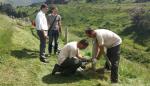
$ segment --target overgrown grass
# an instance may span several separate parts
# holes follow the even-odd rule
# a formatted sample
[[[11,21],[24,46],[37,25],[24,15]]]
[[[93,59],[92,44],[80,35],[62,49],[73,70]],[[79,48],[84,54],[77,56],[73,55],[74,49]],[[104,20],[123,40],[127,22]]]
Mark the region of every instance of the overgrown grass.
[[[39,60],[38,56],[39,54],[39,41],[37,37],[32,35],[37,33],[33,29],[34,33],[31,32],[31,26],[26,26],[20,21],[19,22],[14,21],[6,16],[0,14],[0,72],[0,85],[3,86],[111,86],[109,78],[110,73],[96,73],[89,70],[81,74],[77,74],[73,76],[69,77],[55,76],[51,76],[50,74],[57,59],[57,56],[53,55],[49,57],[50,63],[46,64],[42,64]],[[119,34],[128,26],[130,26],[130,19],[127,13],[129,9],[136,6],[136,4],[128,4],[130,5],[123,4],[120,6],[116,6],[115,4],[111,5],[98,5],[86,4],[88,5],[82,4],[78,5],[74,4],[74,5],[69,4],[64,6],[63,5],[59,5],[60,13],[63,19],[63,32],[66,27],[69,29],[69,41],[79,40],[85,37],[84,33],[84,29],[89,25],[93,27],[98,28],[98,27],[111,29]],[[148,52],[149,47],[140,45],[134,42],[132,38],[131,40],[129,36],[122,36],[123,41],[120,66],[119,71],[119,77],[120,81],[116,86],[150,86],[150,78],[149,71],[150,73],[149,64],[149,50]],[[89,48],[84,51],[81,51],[83,55],[91,56],[91,45]],[[99,62],[98,60],[97,68],[102,68],[105,62],[104,57]],[[60,44],[62,48],[63,45],[63,40],[60,39]],[[35,10],[28,10],[32,13]],[[147,8],[149,7],[144,7]]]

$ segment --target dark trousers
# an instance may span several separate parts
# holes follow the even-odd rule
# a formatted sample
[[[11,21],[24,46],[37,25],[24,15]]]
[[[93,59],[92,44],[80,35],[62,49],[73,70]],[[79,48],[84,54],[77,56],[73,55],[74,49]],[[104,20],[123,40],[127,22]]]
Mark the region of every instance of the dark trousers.
[[[70,75],[75,74],[75,73],[78,67],[79,68],[82,64],[82,63],[79,59],[71,58],[67,58],[61,65],[62,71],[61,69],[62,73],[62,74],[66,75]]]
[[[45,54],[46,42],[46,38],[44,36],[43,32],[39,30],[37,30],[37,33],[39,37],[40,41],[40,58],[45,58]]]
[[[106,69],[110,69],[111,71],[111,81],[114,82],[118,82],[118,71],[120,56],[120,45],[116,46],[112,48],[107,49],[107,56],[111,63],[111,67],[110,68],[107,62],[106,61],[105,67]]]
[[[49,33],[49,44],[48,49],[49,53],[52,53],[52,49],[53,45],[52,44],[54,40],[54,53],[56,53],[58,48],[58,43],[59,31],[57,30],[53,30],[49,31],[48,35]]]
[[[78,67],[79,68],[82,64],[83,63],[79,60],[74,58],[67,58],[61,65],[55,64],[55,68],[54,66],[53,72],[61,72],[61,74],[65,76],[69,76],[75,74],[75,73]]]

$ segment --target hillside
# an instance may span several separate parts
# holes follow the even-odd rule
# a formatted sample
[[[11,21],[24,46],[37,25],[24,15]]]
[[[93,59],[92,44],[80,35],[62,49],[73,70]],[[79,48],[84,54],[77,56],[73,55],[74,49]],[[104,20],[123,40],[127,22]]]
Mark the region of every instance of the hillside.
[[[50,73],[57,59],[55,55],[49,57],[50,63],[46,64],[41,63],[38,58],[38,54],[39,40],[34,36],[35,32],[30,25],[26,24],[22,21],[18,20],[13,20],[8,17],[4,15],[0,14],[0,77],[0,86],[110,86],[109,73],[104,74],[102,73],[95,73],[91,71],[86,71],[82,74],[76,74],[75,76],[67,77],[55,76],[51,76]],[[122,34],[127,27],[131,26],[131,21],[128,14],[128,10],[135,7],[142,5],[144,4],[123,4],[119,5],[113,4],[105,4],[101,5],[97,4],[93,5],[93,4],[70,4],[66,5],[58,5],[60,13],[62,16],[63,26],[63,30],[68,27],[69,33],[69,41],[78,40],[84,37],[83,30],[88,26],[99,28],[107,28],[121,35],[123,39],[122,51],[121,55],[121,59],[119,71],[120,82],[116,86],[150,86],[150,74],[149,76],[150,68],[150,52],[146,51],[149,47],[147,44],[145,45],[140,44],[130,37],[130,35],[135,35],[132,33],[124,35]],[[18,8],[18,10],[22,10],[28,13],[33,20],[35,13],[39,6],[34,7],[28,7]],[[105,60],[101,59],[98,64],[96,68],[102,68]],[[86,56],[91,51],[90,47],[84,52],[81,53]],[[144,3],[145,9],[150,9],[149,6],[150,3]],[[61,48],[63,45],[63,41],[60,39]],[[149,43],[149,41],[146,42]]]
[[[150,53],[149,51],[150,47],[149,45],[150,41],[149,36],[150,30],[146,28],[139,28],[139,30],[138,31],[137,27],[134,27],[131,20],[131,15],[130,17],[129,13],[131,9],[143,7],[142,9],[148,10],[150,9],[149,4],[150,6],[150,3],[138,3],[119,4],[121,5],[115,4],[82,4],[70,3],[72,4],[64,5],[58,5],[60,15],[62,16],[62,20],[64,29],[69,27],[69,31],[72,38],[70,38],[70,41],[86,36],[85,35],[81,33],[83,33],[86,27],[100,28],[104,28],[109,29],[117,33],[122,37],[124,42],[122,46],[122,53],[126,58],[143,64],[149,67],[150,67],[149,62],[150,64],[150,59],[149,55]],[[20,8],[17,10],[22,10],[26,12],[33,21],[35,17],[35,16],[38,11],[39,7],[39,5],[32,7],[26,7]],[[150,17],[146,18],[149,19]],[[135,54],[136,52],[136,56]]]
[[[0,2],[7,3],[11,4],[15,6],[26,6],[37,3],[45,2],[47,0],[0,0]],[[130,3],[141,2],[139,3],[148,1],[150,0],[142,0],[144,1],[138,0],[93,0],[95,4],[96,3]],[[80,3],[84,3],[88,1],[92,1],[90,0],[69,0],[70,2],[77,3],[75,2]]]
[[[34,3],[46,2],[45,1],[47,0],[0,0],[0,2],[9,3],[15,6],[25,6],[30,5]]]
[[[25,6],[30,5],[36,3],[44,2],[47,0],[0,0],[0,2],[9,3],[15,6]],[[99,3],[130,3],[137,2],[141,2],[150,1],[148,0],[142,0],[144,1],[136,0],[93,0],[94,2]],[[84,3],[88,1],[93,1],[91,0],[69,0],[69,1],[75,3],[73,2],[78,2],[81,3],[79,2]],[[56,0],[56,1],[57,1],[58,0]]]

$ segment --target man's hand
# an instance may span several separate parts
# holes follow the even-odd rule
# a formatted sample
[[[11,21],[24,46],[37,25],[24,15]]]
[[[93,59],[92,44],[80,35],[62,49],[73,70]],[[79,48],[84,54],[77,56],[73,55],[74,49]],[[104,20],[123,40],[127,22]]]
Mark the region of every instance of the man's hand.
[[[44,32],[43,31],[44,38],[47,39],[48,39],[48,37],[46,33]]]
[[[87,61],[87,59],[82,57],[81,60],[83,61]]]
[[[62,34],[61,28],[59,28],[59,33]]]
[[[88,59],[83,57],[82,56],[81,61],[86,62],[90,62],[90,59]]]
[[[95,59],[94,57],[92,60],[93,63],[96,63],[97,61],[96,57]]]
[[[95,72],[96,68],[96,65],[97,59],[95,58],[90,59],[92,60],[92,68]]]
[[[48,39],[47,32],[46,33],[43,29],[42,32],[45,39]]]
[[[43,37],[46,39],[50,38],[46,35]]]

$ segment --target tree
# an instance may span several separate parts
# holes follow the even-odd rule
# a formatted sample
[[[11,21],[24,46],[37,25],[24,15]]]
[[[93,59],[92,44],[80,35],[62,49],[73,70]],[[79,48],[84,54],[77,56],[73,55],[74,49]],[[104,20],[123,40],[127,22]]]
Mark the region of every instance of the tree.
[[[96,0],[86,0],[87,3],[94,2],[96,2]]]
[[[27,15],[27,13],[19,11],[20,12],[16,12],[15,8],[10,4],[2,4],[1,2],[0,7],[0,11],[5,13],[9,16],[14,16],[18,18],[21,17],[26,17]]]
[[[137,3],[147,2],[150,1],[150,0],[135,0],[136,4]]]
[[[70,1],[68,0],[46,0],[46,2],[44,3],[49,4],[66,4]]]

